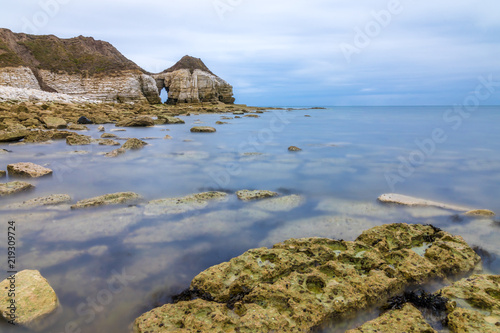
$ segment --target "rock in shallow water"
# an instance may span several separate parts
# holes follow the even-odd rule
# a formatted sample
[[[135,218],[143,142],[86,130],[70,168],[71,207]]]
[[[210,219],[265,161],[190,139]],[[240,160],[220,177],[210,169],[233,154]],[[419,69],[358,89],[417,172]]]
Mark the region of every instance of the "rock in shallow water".
[[[78,201],[76,204],[71,206],[71,209],[74,209],[91,207],[107,205],[111,205],[131,203],[138,201],[142,197],[136,193],[130,192],[117,192],[119,193],[108,194],[88,199]]]
[[[191,130],[189,131],[196,133],[211,133],[216,132],[216,129],[212,127],[206,126],[198,126],[191,128]]]
[[[45,278],[36,270],[23,270],[15,275],[15,279],[11,280],[7,279],[0,282],[0,290],[3,290],[0,294],[1,314],[6,320],[10,320],[10,313],[7,308],[11,303],[11,297],[4,291],[9,288],[13,280],[15,285],[15,304],[17,308],[15,313],[16,317],[15,323],[35,330],[42,330],[51,324],[52,320],[46,320],[48,316],[55,313],[59,306],[59,301],[56,294]]]
[[[246,190],[241,190],[236,192],[237,197],[241,200],[246,201],[256,200],[261,199],[273,197],[280,195],[278,193],[266,190],[252,190],[254,191]]]
[[[4,209],[25,209],[38,207],[45,206],[53,206],[71,202],[71,196],[64,194],[55,194],[49,196],[36,198],[32,199],[19,203],[15,203],[4,207]]]
[[[14,181],[15,182],[1,183],[0,184],[0,197],[2,196],[11,195],[20,192],[28,190],[33,189],[35,186],[26,182]]]
[[[223,192],[205,192],[203,193],[194,194],[183,197],[169,198],[150,201],[145,209],[145,215],[152,215],[154,216],[168,214],[178,214],[193,210],[201,209],[206,207],[210,201],[220,201],[226,198],[227,194]]]
[[[29,162],[22,162],[18,163],[7,165],[7,169],[10,177],[29,178],[35,178],[44,176],[52,174],[52,170],[36,164]]]
[[[130,149],[134,150],[136,149],[140,149],[147,145],[147,143],[146,142],[136,138],[132,138],[130,139],[129,139],[123,144],[121,148],[126,149]]]
[[[201,298],[162,306],[139,317],[134,324],[134,332],[165,332],[183,327],[187,331],[194,331],[285,332],[300,332],[309,331],[333,317],[340,317],[371,305],[399,292],[406,286],[413,283],[423,283],[435,278],[443,278],[449,274],[472,271],[480,259],[461,237],[451,235],[431,226],[399,224],[393,224],[373,228],[364,232],[353,242],[321,238],[293,239],[274,245],[272,249],[263,248],[250,250],[232,260],[209,268],[194,278],[191,284],[190,293]],[[425,243],[429,243],[424,257],[411,250]]]

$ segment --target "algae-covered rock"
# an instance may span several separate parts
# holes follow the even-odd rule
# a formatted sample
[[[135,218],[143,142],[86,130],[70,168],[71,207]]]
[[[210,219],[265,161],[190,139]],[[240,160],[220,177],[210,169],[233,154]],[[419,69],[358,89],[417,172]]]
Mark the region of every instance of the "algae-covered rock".
[[[451,332],[456,333],[498,333],[500,330],[500,321],[498,317],[488,316],[477,311],[468,309],[458,308],[448,315],[448,327]]]
[[[116,124],[117,127],[143,127],[154,126],[154,122],[152,118],[148,116],[141,116],[134,118],[130,119],[126,119],[118,122]]]
[[[76,204],[71,206],[72,209],[84,208],[89,207],[108,205],[124,204],[128,203],[132,203],[137,201],[142,197],[136,193],[130,192],[120,192],[118,193],[108,194],[88,199],[78,201]]]
[[[67,124],[67,123],[63,118],[47,116],[42,118],[42,122],[45,124],[48,129],[61,129],[66,128]]]
[[[216,132],[216,129],[212,127],[208,126],[196,126],[192,128],[191,129],[190,131],[194,133],[211,133]]]
[[[121,148],[126,149],[130,149],[134,150],[136,149],[140,149],[147,145],[147,143],[146,142],[136,138],[132,138],[130,139],[129,139],[123,144]]]
[[[18,162],[20,163],[10,164],[7,167],[8,172],[10,177],[27,178],[35,178],[44,176],[52,174],[53,171],[51,169],[29,162]]]
[[[56,294],[45,278],[37,270],[23,270],[14,276],[3,280],[0,284],[0,300],[1,308],[0,313],[7,321],[12,320],[10,309],[7,307],[11,305],[11,297],[5,291],[9,289],[12,283],[15,285],[15,305],[16,307],[14,323],[23,326],[36,330],[41,330],[53,323],[48,317],[56,311],[60,305]]]
[[[402,309],[393,310],[386,313],[375,319],[364,324],[356,329],[346,331],[346,333],[370,333],[393,332],[408,332],[431,333],[437,333],[425,320],[419,310],[410,304],[406,304]]]
[[[34,188],[35,186],[29,183],[25,182],[17,181],[13,181],[15,182],[1,183],[0,184],[0,197],[3,196],[10,195],[24,191],[29,190]]]
[[[89,136],[74,134],[67,137],[66,138],[66,142],[67,144],[72,146],[77,145],[87,145],[91,144],[91,137]]]
[[[163,115],[159,115],[158,118],[159,119],[163,120],[165,124],[185,124],[185,121],[182,119],[175,117]]]
[[[71,196],[64,194],[54,194],[48,196],[36,198],[25,201],[18,203],[11,204],[4,207],[6,209],[25,209],[44,206],[53,206],[71,202]]]
[[[248,190],[241,190],[236,192],[237,197],[241,200],[246,201],[256,200],[260,199],[269,198],[273,197],[278,196],[278,193],[266,190],[256,190],[252,191]]]
[[[293,332],[307,332],[333,317],[342,317],[388,298],[402,291],[405,286],[418,282],[423,283],[435,278],[444,278],[452,272],[462,273],[472,271],[480,259],[461,237],[451,235],[431,226],[399,224],[392,224],[374,228],[366,231],[354,241],[346,241],[321,238],[291,239],[268,248],[252,249],[229,261],[209,268],[194,278],[189,291],[197,300],[190,297],[180,302],[163,306],[139,317],[134,324],[135,332],[163,332],[183,327],[186,331]],[[428,252],[441,254],[441,260],[426,256]],[[425,244],[426,251],[416,250]]]
[[[475,217],[490,217],[495,216],[495,213],[493,211],[484,209],[475,209],[477,210],[472,210],[465,213],[465,215]]]
[[[226,198],[227,194],[223,192],[206,192],[202,193],[194,194],[182,197],[170,198],[155,200],[149,202],[145,209],[145,215],[151,215],[178,214],[193,210],[205,208],[209,203],[209,201],[220,201]]]

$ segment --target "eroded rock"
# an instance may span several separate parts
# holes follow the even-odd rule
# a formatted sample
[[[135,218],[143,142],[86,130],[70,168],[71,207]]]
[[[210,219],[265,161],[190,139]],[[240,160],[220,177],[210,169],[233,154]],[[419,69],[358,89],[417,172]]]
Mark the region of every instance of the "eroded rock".
[[[52,174],[52,170],[36,164],[29,162],[22,162],[18,163],[7,165],[7,169],[10,177],[27,178],[35,178],[44,176]]]
[[[29,190],[34,188],[35,186],[29,183],[25,182],[17,181],[13,181],[15,182],[1,183],[0,184],[0,197],[3,196],[10,195],[24,191]]]
[[[192,128],[191,129],[190,131],[194,133],[211,133],[216,132],[216,129],[212,127],[208,126],[196,126]]]
[[[298,151],[302,151],[302,149],[298,147],[294,146],[291,146],[287,149],[290,151],[294,151],[292,152]]]
[[[47,196],[31,199],[20,203],[16,203],[5,206],[4,209],[26,209],[44,206],[53,206],[71,202],[71,196],[64,194],[55,194]]]
[[[241,200],[246,201],[256,200],[261,199],[273,197],[280,195],[278,193],[266,190],[252,190],[254,191],[246,190],[241,190],[236,192],[237,197]]]
[[[182,197],[170,198],[155,200],[149,202],[146,206],[145,211],[145,215],[152,215],[154,216],[168,214],[177,214],[204,208],[209,204],[209,201],[220,201],[226,198],[227,194],[223,192],[206,192],[202,193],[194,194]]]
[[[136,149],[140,149],[147,145],[147,143],[139,139],[135,138],[130,138],[132,139],[129,139],[123,144],[121,148],[126,149],[130,149],[134,150]]]
[[[116,157],[125,153],[126,153],[126,149],[122,148],[119,148],[105,154],[106,157]]]
[[[107,205],[112,205],[132,203],[137,202],[142,197],[136,193],[130,192],[117,192],[119,193],[108,194],[88,199],[78,201],[77,203],[71,206],[71,209],[75,209],[91,207]]]
[[[182,119],[175,117],[171,116],[159,115],[158,118],[164,120],[164,123],[167,124],[185,124],[185,121]]]
[[[13,142],[21,140],[29,134],[29,130],[21,129],[23,130],[9,131],[0,131],[0,142]]]
[[[48,129],[62,129],[66,128],[67,124],[67,123],[64,119],[57,117],[47,116],[42,118],[42,122],[45,124]]]
[[[80,145],[90,145],[92,141],[91,142],[91,137],[89,136],[74,134],[67,137],[66,138],[66,143],[71,146]]]
[[[117,127],[145,127],[154,126],[154,122],[152,118],[148,116],[141,116],[134,118],[130,119],[126,119],[118,122],[116,124]]]

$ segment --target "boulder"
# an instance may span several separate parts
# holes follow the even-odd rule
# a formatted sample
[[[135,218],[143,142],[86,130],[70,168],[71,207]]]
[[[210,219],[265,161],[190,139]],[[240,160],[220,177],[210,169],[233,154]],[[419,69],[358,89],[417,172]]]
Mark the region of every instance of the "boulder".
[[[25,182],[15,181],[14,182],[2,183],[0,183],[0,197],[2,196],[11,195],[20,192],[32,189],[36,186]]]
[[[114,134],[110,133],[103,133],[101,136],[101,138],[117,138],[118,136]]]
[[[118,192],[120,193],[108,194],[88,199],[78,201],[77,203],[71,206],[71,209],[75,209],[91,207],[107,205],[112,205],[132,203],[136,202],[142,197],[136,193],[130,192]]]
[[[133,150],[140,149],[147,145],[147,143],[146,142],[136,138],[133,138],[129,139],[123,144],[121,148],[126,149],[131,149]]]
[[[185,124],[185,121],[182,119],[176,117],[170,116],[160,115],[159,114],[158,119],[164,120],[164,124]]]
[[[252,190],[254,191],[246,190],[241,190],[236,192],[237,197],[241,200],[246,201],[256,200],[261,199],[273,197],[280,195],[278,193],[266,190]]]
[[[18,141],[26,137],[30,132],[30,131],[23,129],[22,130],[10,131],[0,131],[0,142],[11,142]]]
[[[164,305],[140,316],[132,325],[135,333],[173,331],[181,327],[186,331],[215,332],[235,331],[244,332],[308,332],[332,318],[341,318],[380,302],[402,291],[407,285],[425,283],[437,278],[443,279],[452,274],[471,272],[481,260],[460,236],[454,236],[429,225],[390,224],[376,227],[364,232],[354,241],[348,241],[319,238],[291,239],[267,248],[252,249],[229,261],[209,268],[199,274],[192,280],[190,288],[177,297],[178,303]],[[425,245],[427,249],[423,255],[413,250]]]
[[[207,133],[211,133],[216,132],[216,129],[212,127],[206,126],[198,126],[191,128],[191,130],[189,131],[196,133],[202,133],[200,132]]]
[[[10,177],[27,178],[35,178],[53,174],[52,173],[52,170],[36,164],[29,162],[22,162],[18,163],[7,165],[7,169]]]
[[[53,323],[48,317],[54,314],[59,307],[59,301],[57,295],[48,282],[37,270],[23,270],[15,275],[14,279],[7,278],[0,283],[0,290],[4,291],[9,288],[13,282],[15,285],[15,303],[17,307],[15,323],[22,326],[35,330],[43,330]],[[1,308],[0,313],[8,322],[10,319],[10,313],[7,308],[11,303],[11,299],[6,291],[0,294],[0,300]]]
[[[87,145],[91,144],[91,137],[89,136],[74,134],[67,137],[66,138],[66,143],[71,146],[80,145]]]
[[[152,118],[148,116],[140,116],[135,118],[120,120],[122,121],[117,122],[115,126],[120,127],[143,127],[154,126],[154,122]]]
[[[44,117],[42,117],[42,121],[46,126],[49,129],[63,129],[67,127],[67,122],[63,119],[58,117],[46,116]]]
[[[84,116],[81,116],[77,121],[78,124],[82,124],[85,125],[89,124],[93,124],[92,120],[91,120]]]

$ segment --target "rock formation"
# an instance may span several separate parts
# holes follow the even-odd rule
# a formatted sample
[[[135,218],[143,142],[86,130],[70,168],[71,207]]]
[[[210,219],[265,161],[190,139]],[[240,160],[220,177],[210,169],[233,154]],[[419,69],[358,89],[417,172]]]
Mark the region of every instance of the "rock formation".
[[[45,95],[37,98],[33,92],[41,92],[58,93],[59,99],[82,98],[92,101],[119,102],[139,102],[160,103],[160,91],[165,87],[169,95],[168,104],[174,104],[181,102],[195,103],[204,102],[223,102],[229,104],[234,103],[232,86],[211,72],[200,59],[185,56],[174,66],[157,75],[149,73],[124,56],[109,43],[82,36],[68,39],[61,39],[52,35],[39,36],[13,32],[7,29],[0,28],[0,88],[19,89],[25,90],[32,89],[29,94],[35,99],[44,99]],[[7,91],[10,95],[21,96],[23,91]]]
[[[175,65],[161,73],[152,75],[156,80],[159,92],[164,88],[168,91],[167,104],[210,102],[222,102],[228,104],[233,104],[235,100],[233,97],[233,88],[228,83],[211,72],[200,59],[186,55],[178,62]]]

